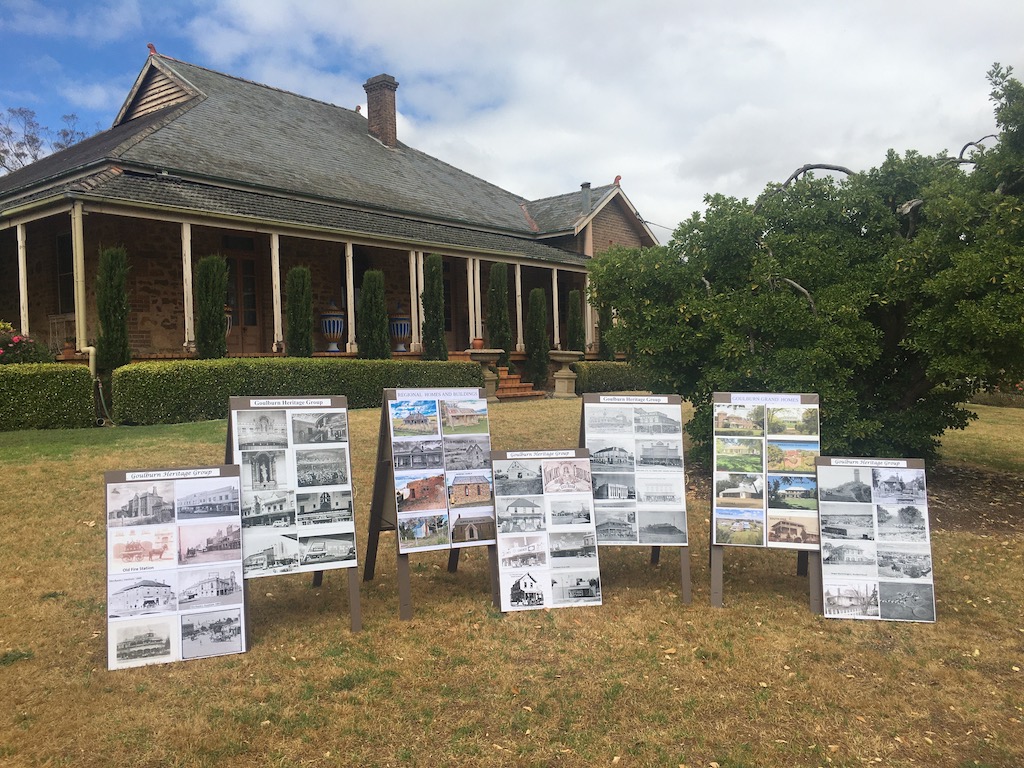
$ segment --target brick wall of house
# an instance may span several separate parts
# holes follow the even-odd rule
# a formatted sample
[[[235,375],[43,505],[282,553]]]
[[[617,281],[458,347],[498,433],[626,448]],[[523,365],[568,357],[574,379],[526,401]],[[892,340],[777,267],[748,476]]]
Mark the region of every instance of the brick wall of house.
[[[604,208],[593,221],[593,246],[595,255],[600,253],[615,245],[621,245],[627,247],[638,247],[642,244],[638,230],[638,223],[632,213],[622,206],[614,202]]]

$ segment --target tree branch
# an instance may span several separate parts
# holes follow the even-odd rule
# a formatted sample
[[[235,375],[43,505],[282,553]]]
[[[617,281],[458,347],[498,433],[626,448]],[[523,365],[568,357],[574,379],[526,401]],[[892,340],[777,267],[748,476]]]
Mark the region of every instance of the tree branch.
[[[802,293],[808,301],[811,307],[813,316],[817,317],[816,305],[810,293],[804,288],[793,280],[782,276],[780,279]]]
[[[820,163],[818,164],[806,164],[797,169],[781,184],[776,186],[771,192],[764,195],[758,200],[754,207],[753,212],[756,213],[763,201],[769,197],[779,193],[801,176],[812,170],[824,170],[840,172],[849,175],[854,175],[854,171],[846,167],[837,165]]]

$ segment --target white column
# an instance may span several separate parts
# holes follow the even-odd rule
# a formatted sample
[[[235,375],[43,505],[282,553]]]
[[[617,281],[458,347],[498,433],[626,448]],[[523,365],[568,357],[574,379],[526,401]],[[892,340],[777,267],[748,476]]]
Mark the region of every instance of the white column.
[[[184,334],[183,349],[192,350],[195,346],[193,279],[191,230],[190,223],[181,223],[181,252],[183,280],[183,298]]]
[[[470,338],[470,343],[476,335],[476,309],[474,297],[474,260],[471,256],[466,258],[467,274],[467,291],[468,311],[469,315],[468,322],[468,331]]]
[[[584,294],[583,298],[584,302],[585,340],[585,352],[591,350],[595,341],[594,334],[594,310],[589,300],[590,284],[590,277],[589,272],[585,275],[584,284]]]
[[[20,317],[20,333],[24,335],[30,335],[27,278],[27,245],[26,228],[24,224],[17,224],[17,233],[18,265],[19,287]]]
[[[425,253],[422,251],[418,251],[416,261],[418,293],[417,301],[418,313],[420,320],[416,330],[420,344],[419,349],[422,353],[422,325],[424,316],[423,305],[424,275],[424,271]]]
[[[283,342],[283,329],[281,287],[279,233],[270,233],[271,257],[272,293],[274,324],[274,340],[272,348],[274,352],[282,351],[284,347]]]
[[[553,321],[553,333],[552,348],[561,350],[560,338],[559,315],[558,284],[557,280],[558,270],[555,268],[552,269],[552,299]]]
[[[72,230],[73,270],[76,349],[81,351],[88,345],[87,336],[84,242],[83,206],[81,202],[75,202],[71,210]]]
[[[524,335],[523,314],[522,280],[521,269],[521,265],[517,262],[514,266],[515,289],[516,309],[517,335],[516,351],[521,352],[525,351]]]
[[[355,313],[354,272],[353,261],[353,250],[351,242],[345,242],[345,251],[346,287],[347,335],[346,352],[351,353],[356,353],[358,349],[356,342]]]
[[[475,264],[474,275],[474,292],[475,296],[477,325],[474,333],[474,337],[483,338],[484,334],[483,329],[483,304],[481,290],[481,272],[482,268],[481,259],[474,259]]]
[[[410,310],[409,314],[411,326],[410,351],[415,352],[421,351],[420,337],[419,302],[418,298],[416,264],[416,251],[410,250],[408,253],[408,264],[410,299]]]

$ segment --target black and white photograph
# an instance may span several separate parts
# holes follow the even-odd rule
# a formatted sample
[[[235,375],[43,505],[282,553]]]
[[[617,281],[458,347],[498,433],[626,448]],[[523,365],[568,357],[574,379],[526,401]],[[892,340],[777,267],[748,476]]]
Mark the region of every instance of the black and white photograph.
[[[580,570],[553,571],[551,575],[551,588],[552,602],[554,606],[591,605],[600,605],[602,598],[600,574],[596,569]]]
[[[111,483],[107,488],[107,527],[155,525],[175,522],[174,493],[174,483],[170,481],[156,481],[148,483],[131,482],[121,483]]]
[[[588,494],[580,494],[578,495],[563,495],[553,496],[546,499],[548,510],[548,519],[552,529],[560,527],[585,525],[590,526],[593,522],[593,498]]]
[[[179,480],[175,484],[175,507],[178,521],[207,519],[226,516],[237,516],[239,500],[239,487],[235,478],[196,478]]]
[[[152,571],[143,575],[133,574],[109,577],[107,592],[107,612],[109,618],[122,618],[154,614],[173,613],[178,610],[177,595],[178,572],[175,570]]]
[[[180,658],[179,635],[177,631],[178,615],[171,615],[164,617],[156,617],[139,620],[112,623],[108,624],[108,668],[119,669],[172,661]]]
[[[877,524],[877,536],[879,541],[929,542],[928,518],[927,506],[910,504],[902,505],[879,505],[875,507],[875,512]]]
[[[515,496],[496,499],[496,511],[498,530],[502,533],[526,533],[546,530],[546,521],[543,495],[529,497],[525,496]]]
[[[634,473],[595,471],[593,475],[593,496],[595,500],[612,500],[623,501],[636,499],[636,477]]]
[[[592,438],[587,441],[587,446],[590,450],[592,467],[595,471],[601,468],[618,469],[625,471],[633,471],[635,467],[635,443],[632,437],[617,437],[613,438]]]
[[[595,504],[595,528],[599,543],[613,544],[618,543],[638,543],[637,514],[635,508],[625,508]]]
[[[636,439],[635,444],[636,467],[637,471],[649,470],[682,469],[683,465],[683,452],[681,439]]]
[[[427,439],[397,439],[392,441],[393,466],[396,471],[401,471],[423,469],[439,469],[446,465],[444,448],[440,439],[429,438]]]
[[[934,622],[936,618],[933,583],[880,582],[878,586],[879,590],[880,618],[884,620],[929,622]]]
[[[877,575],[876,544],[872,541],[835,541],[824,538],[821,543],[821,558],[823,579],[832,580],[837,578],[874,579]]]
[[[347,413],[343,410],[336,410],[317,412],[295,412],[291,414],[292,440],[294,445],[311,444],[343,443],[348,441],[348,434]]]
[[[315,535],[307,537],[300,536],[298,540],[299,546],[299,560],[300,566],[311,566],[328,563],[340,563],[349,560],[354,566],[356,558],[356,553],[354,533],[331,534]]]
[[[855,619],[877,619],[879,615],[879,584],[874,581],[838,580],[826,582],[823,587],[823,599],[824,613],[826,617]]]
[[[820,533],[823,538],[874,541],[875,535],[873,508],[871,504],[850,504],[828,503],[822,502],[820,506]]]
[[[245,536],[243,550],[243,569],[245,578],[268,576],[294,572],[298,569],[299,555],[297,536],[293,533],[260,532]]]
[[[543,568],[547,566],[547,549],[546,545],[547,537],[543,535],[502,535],[498,541],[498,551],[501,567],[506,569],[527,567],[536,568]]]
[[[243,491],[242,496],[242,526],[246,529],[275,528],[289,528],[294,525],[295,509],[295,494],[290,491],[277,490],[279,491]]]
[[[830,501],[840,502],[861,503],[871,502],[871,468],[842,466],[834,467],[818,465],[817,469],[819,501],[823,502]]]
[[[877,504],[896,505],[924,505],[926,497],[925,473],[923,469],[887,468],[872,468],[871,476],[873,499]]]
[[[596,563],[597,553],[597,542],[596,535],[592,530],[583,532],[549,532],[548,537],[548,544],[549,563],[552,569],[592,567]]]
[[[644,508],[638,508],[636,515],[639,531],[638,543],[648,545],[684,545],[688,543],[686,515],[686,511],[680,508],[663,510]]]
[[[637,435],[677,435],[681,434],[682,421],[680,407],[669,405],[637,405],[634,409],[634,430]]]
[[[590,459],[552,459],[541,462],[544,481],[544,493],[572,493],[591,492],[592,486]]]
[[[234,423],[235,441],[239,451],[249,451],[259,449],[286,449],[289,445],[285,410],[243,410],[236,412]]]
[[[543,494],[544,488],[541,461],[525,459],[513,459],[493,461],[493,471],[495,492],[495,496],[510,496],[514,495],[525,496]]]
[[[932,581],[932,558],[929,543],[878,543],[877,548],[877,568],[879,581]]]
[[[481,435],[462,435],[444,438],[443,448],[444,452],[444,465],[448,471],[479,469],[490,469],[490,437],[486,434]]]
[[[769,509],[767,519],[767,539],[770,545],[782,548],[805,549],[817,549],[820,543],[820,527],[818,515],[814,511],[782,510]]]
[[[301,488],[342,485],[349,483],[348,468],[347,446],[318,449],[295,449],[296,479],[297,487]]]
[[[585,411],[586,417],[586,434],[590,436],[602,434],[633,435],[634,431],[633,410],[631,406],[595,404],[588,406]]]
[[[714,434],[724,436],[764,436],[764,428],[765,406],[761,405],[716,403],[714,407]]]
[[[241,611],[238,607],[215,611],[185,614],[180,617],[181,629],[182,656],[184,659],[209,657],[227,654],[240,653],[244,651],[243,628]]]
[[[125,573],[161,570],[176,567],[176,545],[178,538],[176,526],[156,525],[129,528],[123,527],[108,529],[108,573]]]
[[[398,519],[399,552],[403,554],[413,551],[425,551],[450,548],[451,541],[449,512],[442,505],[441,509],[431,512],[404,514],[399,512]]]
[[[291,484],[287,463],[287,450],[250,450],[241,452],[242,486],[243,490],[273,490],[289,488]]]
[[[502,611],[530,610],[543,608],[550,603],[550,584],[546,585],[530,571],[515,571],[508,574],[506,578],[502,580],[503,587],[501,595]],[[547,579],[547,570],[542,572]]]
[[[241,563],[217,567],[179,570],[178,605],[180,610],[196,609],[239,604],[243,603],[243,579]]]
[[[204,523],[178,526],[178,565],[185,566],[237,560],[241,557],[241,529],[237,517],[233,522],[214,523]]]
[[[296,522],[300,528],[308,526],[327,525],[353,522],[353,499],[352,492],[347,490],[332,490],[310,493],[302,493],[296,494]]]
[[[641,474],[636,477],[635,482],[636,498],[639,508],[647,507],[656,508],[667,506],[679,507],[685,505],[685,494],[684,479],[682,473],[674,473],[670,474]]]

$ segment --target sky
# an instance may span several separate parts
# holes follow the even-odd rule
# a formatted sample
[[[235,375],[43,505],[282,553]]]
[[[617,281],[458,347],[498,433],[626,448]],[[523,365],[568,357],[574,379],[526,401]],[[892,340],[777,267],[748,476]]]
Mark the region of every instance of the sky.
[[[995,62],[1024,68],[1024,4],[1016,0],[859,0],[855,2],[737,0],[699,3],[688,0],[198,0],[71,0],[0,0],[0,109],[23,106],[35,111],[41,124],[58,130],[65,114],[74,113],[87,132],[109,128],[143,66],[151,42],[161,54],[350,108],[365,104],[364,81],[385,71],[398,79],[398,140],[530,200],[571,192],[585,181],[601,187],[621,174],[623,190],[662,244],[711,192],[750,200],[806,163],[830,163],[863,171],[881,164],[887,150],[958,154],[963,145],[995,131],[986,73]]]

